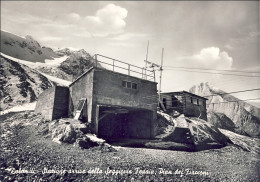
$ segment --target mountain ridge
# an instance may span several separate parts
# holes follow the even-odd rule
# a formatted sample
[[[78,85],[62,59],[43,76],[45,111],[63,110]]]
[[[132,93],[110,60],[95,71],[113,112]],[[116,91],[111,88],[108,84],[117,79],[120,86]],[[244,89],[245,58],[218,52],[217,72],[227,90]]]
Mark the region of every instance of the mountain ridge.
[[[35,40],[32,36],[28,35],[24,37],[21,37],[17,35],[12,34],[12,33],[1,30],[1,53],[3,53],[14,58],[29,62],[38,63],[31,68],[36,69],[43,73],[62,79],[69,81],[73,81],[87,70],[94,61],[90,54],[83,49],[77,50],[72,50],[68,48],[59,49],[54,51],[50,48],[40,45],[38,41]],[[63,57],[67,58],[61,62],[56,60]],[[27,64],[26,64],[28,66],[32,66]]]
[[[1,52],[2,52],[15,58],[16,58],[33,62],[44,62],[45,59],[49,59],[51,60],[58,57],[54,51],[50,48],[42,46],[31,36],[28,35],[24,37],[24,38],[5,31],[1,30]]]
[[[260,109],[248,103],[241,101],[237,98],[213,86],[206,82],[207,83],[202,83],[198,85],[193,86],[189,91],[195,94],[208,98],[207,102],[208,118],[209,122],[215,123],[216,125],[224,127],[223,129],[227,129],[231,131],[241,134],[253,137],[260,137]],[[229,124],[231,120],[234,124]]]

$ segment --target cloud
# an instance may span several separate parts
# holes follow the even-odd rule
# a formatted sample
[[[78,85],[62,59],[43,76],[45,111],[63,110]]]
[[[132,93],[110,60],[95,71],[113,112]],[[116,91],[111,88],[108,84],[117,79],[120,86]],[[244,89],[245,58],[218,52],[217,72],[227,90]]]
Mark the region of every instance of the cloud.
[[[96,12],[95,16],[88,16],[84,17],[79,15],[78,13],[72,12],[68,14],[59,16],[57,16],[54,26],[58,24],[59,27],[60,25],[67,26],[73,26],[78,27],[76,32],[79,32],[76,34],[82,34],[88,32],[91,36],[104,37],[108,36],[109,35],[116,35],[124,32],[124,29],[126,25],[125,19],[127,16],[128,11],[124,8],[117,6],[113,4],[109,4],[104,7],[96,11]]]
[[[85,22],[87,26],[94,35],[99,36],[106,36],[112,34],[116,34],[124,32],[124,29],[126,25],[125,19],[127,16],[128,11],[124,8],[117,6],[113,4],[109,4],[104,7],[105,8],[100,9],[97,11],[95,16],[86,16],[85,18]]]
[[[233,61],[233,58],[229,56],[227,52],[224,51],[220,52],[220,49],[216,47],[210,47],[208,48],[203,48],[200,52],[199,54],[191,55],[193,56],[181,57],[177,58],[178,63],[190,67],[201,68],[220,69],[231,69]]]
[[[73,21],[78,21],[82,18],[81,17],[79,14],[75,13],[71,13],[67,15],[70,20]]]
[[[229,50],[234,50],[234,47],[228,44],[227,43],[224,47]]]
[[[111,40],[122,41],[130,41],[134,39],[146,39],[144,40],[148,39],[148,37],[152,36],[148,34],[137,33],[133,33],[127,32],[129,33],[125,33],[114,36],[110,38]]]
[[[133,44],[135,43],[123,42],[109,42],[108,45],[110,46],[125,47],[136,47],[139,45]]]
[[[247,34],[242,36],[238,38],[233,38],[229,39],[229,45],[231,45],[234,49],[234,47],[237,48],[241,46],[250,44],[251,43],[257,43],[259,39],[260,35],[260,32],[258,31],[249,31]]]

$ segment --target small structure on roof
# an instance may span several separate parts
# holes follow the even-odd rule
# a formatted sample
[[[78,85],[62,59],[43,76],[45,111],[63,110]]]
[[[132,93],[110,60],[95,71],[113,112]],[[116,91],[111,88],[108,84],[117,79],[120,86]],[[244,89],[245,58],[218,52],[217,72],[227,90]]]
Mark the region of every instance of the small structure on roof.
[[[197,117],[199,118],[207,121],[207,116],[206,101],[207,99],[203,97],[197,95],[186,91],[181,91],[179,92],[171,92],[161,93],[161,106],[167,113],[171,115],[182,114],[189,117]]]

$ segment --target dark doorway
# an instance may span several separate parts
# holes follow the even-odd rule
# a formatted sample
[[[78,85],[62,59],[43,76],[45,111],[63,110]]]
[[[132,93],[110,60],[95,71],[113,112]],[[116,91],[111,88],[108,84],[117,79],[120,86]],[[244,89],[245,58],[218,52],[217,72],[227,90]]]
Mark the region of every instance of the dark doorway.
[[[166,110],[167,108],[167,102],[166,98],[163,98],[163,104],[165,108]]]
[[[100,106],[99,109],[98,133],[98,136],[103,138],[106,139],[111,139],[134,138],[143,138],[141,139],[150,138],[151,136],[152,125],[153,119],[153,112],[148,110],[142,109],[137,109],[131,108]]]

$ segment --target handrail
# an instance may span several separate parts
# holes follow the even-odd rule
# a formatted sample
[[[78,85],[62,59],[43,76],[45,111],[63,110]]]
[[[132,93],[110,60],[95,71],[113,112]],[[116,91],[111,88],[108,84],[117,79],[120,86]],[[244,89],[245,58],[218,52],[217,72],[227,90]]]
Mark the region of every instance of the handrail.
[[[134,65],[121,61],[116,59],[105,56],[98,54],[95,55],[99,56],[109,59],[119,62],[132,66],[140,69],[144,69],[144,68]],[[147,70],[148,71],[152,72],[153,71]]]
[[[153,69],[153,71],[147,70],[145,71],[150,73],[149,75],[144,73],[145,68],[144,68],[127,63],[119,60],[102,55],[98,54],[96,54],[92,56],[93,57],[91,58],[95,60],[96,67],[97,65],[97,63],[102,63],[107,65],[112,66],[112,70],[115,71],[115,68],[119,68],[124,70],[128,70],[128,75],[132,75],[130,74],[133,73],[140,74],[142,79],[147,79],[145,80],[151,81],[151,80],[155,81],[155,74]],[[108,59],[113,61],[113,64],[112,64],[98,60],[98,56]],[[116,65],[116,61],[117,62],[127,65],[127,68],[126,68]],[[136,68],[141,69],[140,72],[139,72],[135,70],[131,70],[131,66],[132,67]]]

